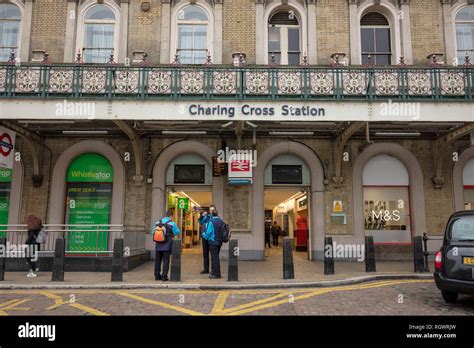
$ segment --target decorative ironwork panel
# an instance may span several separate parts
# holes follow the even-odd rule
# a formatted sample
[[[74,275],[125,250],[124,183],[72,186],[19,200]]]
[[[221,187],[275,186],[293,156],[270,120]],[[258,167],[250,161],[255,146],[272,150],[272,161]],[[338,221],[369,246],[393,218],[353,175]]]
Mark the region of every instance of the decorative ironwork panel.
[[[277,77],[278,83],[278,94],[289,95],[298,95],[302,93],[302,89],[301,72],[294,72],[282,71],[278,73]]]
[[[82,76],[82,93],[105,93],[106,89],[107,79],[107,71],[104,69],[88,69],[83,71]]]
[[[16,92],[23,93],[30,93],[39,91],[40,83],[40,68],[18,67],[16,71],[16,84],[15,88]]]
[[[432,95],[432,88],[430,74],[429,72],[419,71],[412,72],[408,72],[408,93],[411,95]]]
[[[116,93],[125,94],[138,93],[139,76],[138,70],[119,70],[115,72],[115,89]]]
[[[226,71],[218,70],[213,72],[213,94],[235,94],[237,91],[237,71]]]
[[[397,95],[399,92],[399,76],[398,72],[384,71],[374,72],[375,89],[376,95],[380,96],[391,95]]]
[[[465,89],[464,74],[457,72],[441,72],[441,95],[465,95]]]
[[[181,79],[181,94],[203,94],[205,86],[204,75],[204,71],[194,70],[183,70],[180,75]]]
[[[245,72],[245,81],[246,83],[245,90],[247,94],[256,95],[264,95],[269,93],[269,71],[255,71],[249,70]]]
[[[62,69],[51,69],[49,76],[49,87],[48,89],[49,93],[71,93],[73,84],[74,76],[74,70],[66,68]]]
[[[312,94],[321,95],[330,95],[334,94],[334,76],[332,73],[322,72],[311,72],[309,80],[310,84],[311,92]]]
[[[173,72],[159,69],[153,69],[148,72],[148,93],[153,94],[170,94],[172,91],[172,73]]]
[[[7,80],[7,69],[5,68],[0,68],[0,92],[4,92],[6,90]]]
[[[351,95],[365,95],[367,92],[367,78],[365,72],[347,71],[343,71],[343,88],[344,94]]]

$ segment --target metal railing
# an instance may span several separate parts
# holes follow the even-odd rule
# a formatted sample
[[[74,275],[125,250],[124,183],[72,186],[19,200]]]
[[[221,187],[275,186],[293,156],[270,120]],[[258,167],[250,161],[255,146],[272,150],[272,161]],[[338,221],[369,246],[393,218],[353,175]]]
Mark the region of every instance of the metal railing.
[[[47,236],[46,241],[40,245],[40,254],[47,256],[53,256],[54,252],[56,239],[63,238],[67,239],[66,252],[69,256],[76,255],[88,256],[111,255],[113,252],[113,240],[123,238],[127,256],[131,256],[145,251],[145,237],[146,231],[144,226],[102,225],[91,225],[51,224],[44,226]],[[13,246],[20,246],[25,244],[28,236],[26,225],[0,225],[0,237],[6,238],[6,242]]]
[[[111,64],[35,64],[25,64],[18,66],[14,64],[1,64],[0,69],[0,98],[122,98],[145,99],[149,98],[168,99],[257,99],[334,100],[349,99],[364,100],[391,99],[414,100],[472,100],[474,93],[474,66],[469,64],[452,67],[435,65],[428,67],[413,67],[399,66],[381,67],[377,66],[355,67],[336,66],[332,67],[310,66],[287,67],[279,66],[264,66],[240,67],[207,65],[201,66],[170,65],[154,66],[127,66]]]

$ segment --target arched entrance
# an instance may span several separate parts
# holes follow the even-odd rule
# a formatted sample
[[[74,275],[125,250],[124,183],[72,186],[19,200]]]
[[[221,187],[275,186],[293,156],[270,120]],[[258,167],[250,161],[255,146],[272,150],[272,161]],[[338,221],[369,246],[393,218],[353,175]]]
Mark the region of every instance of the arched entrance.
[[[458,160],[455,164],[453,170],[453,185],[454,207],[456,211],[467,210],[474,210],[474,147],[471,147],[466,150],[460,155]]]
[[[252,218],[253,232],[252,238],[244,239],[245,245],[240,247],[248,253],[252,253],[253,259],[264,260],[265,206],[266,173],[273,171],[277,175],[269,179],[274,182],[282,182],[266,186],[280,185],[281,190],[297,190],[295,198],[293,197],[297,204],[302,203],[301,207],[307,206],[307,214],[309,222],[308,255],[311,260],[323,258],[325,228],[324,213],[324,172],[323,167],[317,155],[307,146],[298,142],[286,141],[269,146],[258,158],[258,165],[254,174],[253,207],[253,214]],[[284,183],[286,175],[287,183],[289,179],[299,180],[301,173],[301,184],[289,185]],[[298,208],[294,207],[294,211],[298,212]],[[305,201],[305,191],[306,193],[306,204]]]
[[[189,198],[188,202],[201,200],[198,198],[194,199],[193,196],[207,195],[207,197],[201,197],[205,200],[208,199],[208,192],[212,193],[212,202],[218,209],[221,217],[224,217],[224,190],[222,178],[212,178],[212,157],[216,155],[216,151],[212,149],[206,144],[194,141],[179,141],[167,147],[161,152],[156,161],[153,170],[153,181],[151,215],[150,224],[153,225],[170,207],[170,193],[177,193],[176,204],[179,204],[178,198],[184,198],[181,202],[186,201],[185,198]],[[154,250],[154,244],[151,239],[147,239],[146,249],[150,250]],[[183,222],[190,221],[189,216],[186,220],[186,214],[182,212],[182,219],[180,229],[183,229]],[[188,210],[177,207],[178,212]],[[186,235],[184,235],[183,242],[186,243]],[[205,182],[200,182],[203,177]]]
[[[364,192],[364,170],[368,165],[365,179],[367,184],[381,183],[380,187],[385,187],[389,188],[388,181],[374,181],[377,180],[389,180],[392,178],[391,182],[401,183],[401,187],[406,187],[407,179],[409,184],[408,195],[408,205],[411,210],[411,235],[420,235],[426,231],[425,206],[424,197],[423,174],[422,170],[415,156],[409,151],[398,144],[390,143],[377,143],[369,146],[359,154],[354,163],[353,170],[353,212],[354,243],[362,244],[364,242],[366,227],[366,216],[364,211],[365,203],[364,193],[368,198],[367,203],[370,209],[370,194],[379,194],[376,189],[369,193],[370,189]],[[382,178],[383,175],[377,175],[378,168],[383,168],[384,164],[392,167],[393,171],[398,171],[402,178],[392,177],[393,173],[384,175],[391,175],[387,178]],[[390,188],[387,192],[383,192],[389,199],[391,193],[400,196],[399,192],[390,192]],[[376,158],[373,162],[369,161],[374,158]],[[399,203],[397,199],[397,208]]]

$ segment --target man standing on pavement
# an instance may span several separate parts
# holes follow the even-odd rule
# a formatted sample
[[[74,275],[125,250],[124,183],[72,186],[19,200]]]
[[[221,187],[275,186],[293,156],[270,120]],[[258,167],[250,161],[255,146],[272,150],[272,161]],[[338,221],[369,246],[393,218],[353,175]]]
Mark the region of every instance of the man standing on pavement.
[[[173,236],[178,236],[181,232],[174,221],[172,221],[173,215],[172,211],[167,211],[166,215],[162,219],[157,221],[154,226],[152,232],[153,239],[155,243],[156,256],[155,261],[155,280],[168,281],[169,262],[173,244]]]
[[[207,223],[205,230],[203,234],[203,239],[207,241],[209,247],[211,258],[211,272],[209,278],[212,279],[221,279],[220,263],[219,254],[222,246],[222,242],[220,236],[220,231],[224,223],[222,219],[218,216],[218,212],[215,206],[211,206],[210,211],[210,216]]]
[[[200,231],[202,239],[203,259],[203,270],[199,273],[202,274],[208,274],[209,272],[209,258],[210,250],[208,240],[204,239],[203,234],[206,232],[208,223],[210,220],[214,211],[217,209],[214,205],[211,205],[209,209],[209,213],[206,211],[202,212],[202,213],[198,221],[200,225]]]

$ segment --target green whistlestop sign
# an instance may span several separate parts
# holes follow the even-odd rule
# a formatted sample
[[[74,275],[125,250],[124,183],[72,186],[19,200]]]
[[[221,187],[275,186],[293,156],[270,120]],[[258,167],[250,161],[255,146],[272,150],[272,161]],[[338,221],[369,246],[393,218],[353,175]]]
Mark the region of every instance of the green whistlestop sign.
[[[113,168],[109,161],[104,157],[98,154],[92,153],[88,153],[79,156],[70,164],[67,175],[67,181],[70,182],[113,182]]]
[[[7,225],[8,221],[10,202],[10,195],[12,178],[13,170],[5,168],[0,168],[0,225]],[[7,236],[5,230],[8,229],[4,226],[0,226],[0,238]]]

